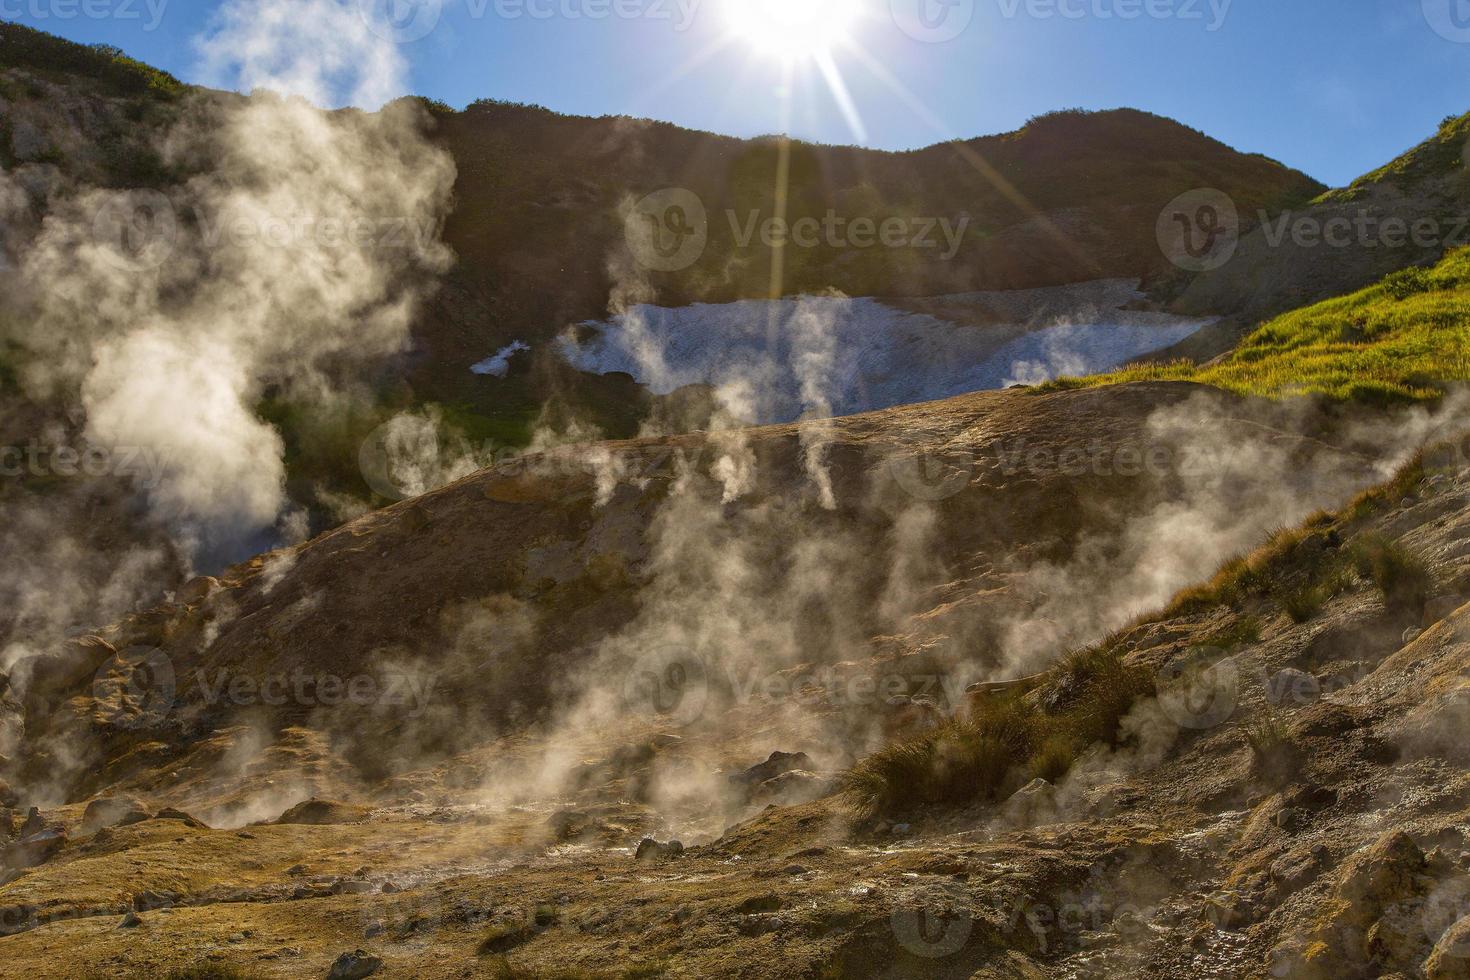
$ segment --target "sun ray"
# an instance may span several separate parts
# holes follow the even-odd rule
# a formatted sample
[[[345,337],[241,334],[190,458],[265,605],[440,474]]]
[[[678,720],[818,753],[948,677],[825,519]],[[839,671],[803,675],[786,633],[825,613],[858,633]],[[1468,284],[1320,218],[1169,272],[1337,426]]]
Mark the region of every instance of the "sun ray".
[[[998,191],[1030,217],[1069,254],[1087,267],[1096,267],[1095,259],[1082,249],[970,145],[954,134],[947,124],[885,67],[858,44],[850,43],[843,47],[856,58],[925,122],[968,164],[995,187]]]
[[[857,143],[866,144],[868,136],[865,126],[837,65],[829,51],[821,51],[814,55],[814,60],[817,65],[852,132]]]

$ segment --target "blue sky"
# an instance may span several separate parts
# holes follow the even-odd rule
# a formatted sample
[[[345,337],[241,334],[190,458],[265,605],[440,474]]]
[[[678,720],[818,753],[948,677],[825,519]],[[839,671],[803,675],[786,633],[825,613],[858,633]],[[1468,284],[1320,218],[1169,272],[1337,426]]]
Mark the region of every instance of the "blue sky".
[[[814,59],[800,55],[791,62],[788,98],[782,98],[783,60],[731,29],[730,4],[762,4],[770,0],[337,0],[366,7],[376,23],[384,3],[402,3],[401,51],[409,61],[411,90],[460,106],[483,96],[537,104],[572,114],[635,114],[742,137],[786,129],[801,138],[904,150],[944,138],[1004,132],[1049,109],[1131,106],[1171,116],[1243,150],[1265,153],[1333,185],[1380,165],[1433,132],[1443,116],[1470,111],[1470,0],[853,0],[862,14],[830,56],[862,127],[855,129]],[[0,0],[0,16],[82,41],[112,43],[189,81],[204,81],[194,39],[206,29],[218,0]],[[947,40],[920,40],[914,13],[921,2]],[[836,3],[842,0],[785,0],[789,3]],[[698,53],[717,51],[691,67]]]

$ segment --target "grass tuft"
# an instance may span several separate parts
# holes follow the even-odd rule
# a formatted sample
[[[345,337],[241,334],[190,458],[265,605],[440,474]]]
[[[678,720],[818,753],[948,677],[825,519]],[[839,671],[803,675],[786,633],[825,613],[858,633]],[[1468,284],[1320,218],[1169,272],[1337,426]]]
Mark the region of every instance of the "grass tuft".
[[[853,766],[843,777],[841,790],[849,806],[863,817],[893,812],[912,805],[960,805],[976,801],[994,802],[1033,778],[1058,779],[1069,771],[1076,757],[1092,743],[1118,741],[1121,720],[1139,699],[1154,690],[1150,672],[1126,663],[1115,646],[1107,644],[1071,654],[1031,691],[1000,695],[975,710],[968,719],[951,719],[936,730],[915,739],[889,745]]]

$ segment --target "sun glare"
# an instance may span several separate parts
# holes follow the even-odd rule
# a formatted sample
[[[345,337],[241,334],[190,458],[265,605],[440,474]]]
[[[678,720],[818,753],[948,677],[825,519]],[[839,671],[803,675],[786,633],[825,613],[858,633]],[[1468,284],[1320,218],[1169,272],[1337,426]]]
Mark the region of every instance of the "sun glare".
[[[821,55],[846,38],[858,15],[860,0],[726,0],[725,5],[733,32],[761,53],[788,59],[813,57]]]

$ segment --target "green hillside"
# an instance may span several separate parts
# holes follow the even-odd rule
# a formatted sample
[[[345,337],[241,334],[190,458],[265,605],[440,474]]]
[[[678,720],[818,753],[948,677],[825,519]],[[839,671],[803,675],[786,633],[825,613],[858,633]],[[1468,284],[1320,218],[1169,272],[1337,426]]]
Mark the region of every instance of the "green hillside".
[[[1340,400],[1417,401],[1438,399],[1450,383],[1470,381],[1470,250],[1453,251],[1432,269],[1411,268],[1392,273],[1374,286],[1288,313],[1266,323],[1225,358],[1201,367],[1184,361],[1163,365],[1138,365],[1090,378],[1062,378],[1044,387],[1053,390],[1144,380],[1190,380],[1242,393],[1275,397],[1309,394]]]

